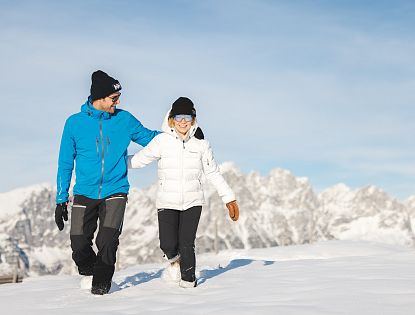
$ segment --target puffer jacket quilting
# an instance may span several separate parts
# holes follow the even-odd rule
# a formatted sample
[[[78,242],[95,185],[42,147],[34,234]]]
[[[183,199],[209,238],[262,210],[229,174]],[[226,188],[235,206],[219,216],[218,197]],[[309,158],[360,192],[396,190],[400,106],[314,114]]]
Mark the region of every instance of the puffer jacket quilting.
[[[159,184],[156,203],[157,208],[164,208],[181,210],[185,210],[191,207],[205,204],[202,181],[203,173],[214,186],[225,204],[235,199],[235,195],[220,173],[219,168],[214,159],[211,147],[207,140],[199,140],[193,136],[197,128],[197,122],[192,126],[186,139],[182,140],[173,128],[167,126],[167,114],[162,127],[163,133],[158,135],[144,148],[133,156],[129,156],[128,161],[130,168],[141,168],[153,161],[158,159],[158,182]]]

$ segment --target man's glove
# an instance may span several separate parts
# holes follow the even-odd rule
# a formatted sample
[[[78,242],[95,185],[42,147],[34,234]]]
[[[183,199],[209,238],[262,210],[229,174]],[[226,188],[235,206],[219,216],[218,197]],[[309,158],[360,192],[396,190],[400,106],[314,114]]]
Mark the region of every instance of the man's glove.
[[[199,127],[198,127],[195,132],[194,134],[195,138],[200,139],[198,140],[202,140],[204,139],[204,135],[202,129]]]
[[[65,202],[56,205],[55,214],[55,221],[60,231],[62,231],[64,227],[64,221],[62,220],[68,221],[68,217],[67,202]]]
[[[229,211],[229,215],[230,217],[233,221],[237,221],[239,217],[239,208],[237,203],[236,200],[235,200],[226,204],[226,208],[227,207]]]

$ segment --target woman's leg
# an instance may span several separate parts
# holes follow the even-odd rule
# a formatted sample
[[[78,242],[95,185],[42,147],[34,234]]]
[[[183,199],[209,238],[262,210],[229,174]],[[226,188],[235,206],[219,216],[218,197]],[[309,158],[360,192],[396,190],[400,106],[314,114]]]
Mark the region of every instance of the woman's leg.
[[[195,267],[196,263],[195,254],[195,241],[197,229],[201,213],[202,206],[195,206],[180,212],[179,229],[179,244],[180,262],[181,274],[182,280],[190,282],[195,282]]]
[[[181,211],[177,210],[169,209],[158,209],[159,238],[160,242],[160,247],[163,252],[170,261],[177,259],[178,255],[178,239],[179,219],[179,215]]]

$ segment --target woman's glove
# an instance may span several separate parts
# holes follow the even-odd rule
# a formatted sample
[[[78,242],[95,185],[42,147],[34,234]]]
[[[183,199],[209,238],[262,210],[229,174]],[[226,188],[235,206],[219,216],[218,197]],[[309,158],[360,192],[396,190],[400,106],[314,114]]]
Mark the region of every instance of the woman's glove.
[[[226,208],[227,207],[229,211],[229,215],[230,217],[233,221],[237,221],[239,217],[239,208],[237,203],[236,200],[235,200],[226,204]]]

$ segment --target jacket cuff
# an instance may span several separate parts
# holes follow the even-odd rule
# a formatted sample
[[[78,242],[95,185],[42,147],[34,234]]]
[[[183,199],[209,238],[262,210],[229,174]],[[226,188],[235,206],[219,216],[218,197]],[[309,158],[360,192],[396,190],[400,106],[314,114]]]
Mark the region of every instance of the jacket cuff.
[[[236,200],[236,198],[234,194],[230,194],[230,195],[223,196],[222,199],[225,204],[226,204],[232,201]]]

